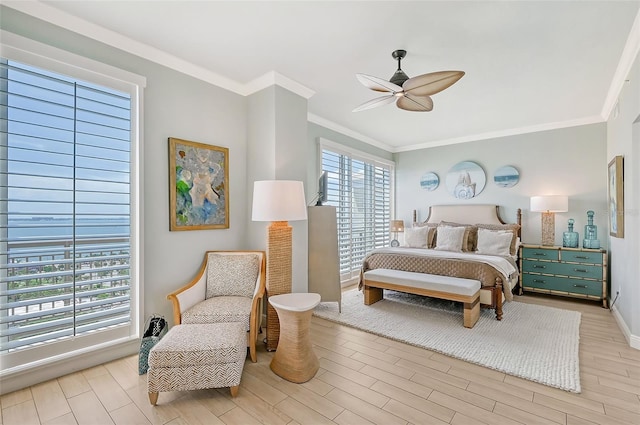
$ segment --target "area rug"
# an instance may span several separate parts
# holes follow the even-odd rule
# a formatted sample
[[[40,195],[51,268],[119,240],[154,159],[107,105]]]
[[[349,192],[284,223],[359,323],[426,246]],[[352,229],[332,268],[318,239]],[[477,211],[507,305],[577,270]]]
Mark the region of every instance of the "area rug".
[[[323,303],[315,308],[314,315],[321,318],[409,344],[431,350],[542,384],[576,393],[581,391],[579,373],[579,329],[581,314],[577,312],[513,301],[505,303],[503,321],[496,321],[494,310],[482,309],[479,320],[471,330],[463,327],[463,304],[385,290],[383,300],[369,306],[363,305],[363,293],[355,289],[342,293],[342,314],[335,303]]]

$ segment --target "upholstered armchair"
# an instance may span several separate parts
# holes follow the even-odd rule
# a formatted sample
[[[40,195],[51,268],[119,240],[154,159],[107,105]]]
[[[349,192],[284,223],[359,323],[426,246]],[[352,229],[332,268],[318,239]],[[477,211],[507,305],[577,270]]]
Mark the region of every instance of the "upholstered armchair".
[[[256,362],[256,341],[261,322],[262,301],[265,293],[266,268],[265,253],[261,251],[207,251],[197,276],[188,284],[167,296],[173,305],[174,324],[237,322],[245,323],[248,334],[248,345],[252,362]]]

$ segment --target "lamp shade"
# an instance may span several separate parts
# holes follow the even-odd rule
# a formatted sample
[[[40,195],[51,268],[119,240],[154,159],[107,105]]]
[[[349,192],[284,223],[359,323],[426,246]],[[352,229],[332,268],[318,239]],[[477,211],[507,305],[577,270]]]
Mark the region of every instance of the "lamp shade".
[[[390,225],[390,231],[393,232],[403,232],[404,230],[404,224],[403,220],[391,220]]]
[[[278,180],[254,181],[254,186],[252,212],[252,221],[286,221],[307,220],[307,213],[303,183],[300,181]]]
[[[531,197],[530,202],[530,208],[532,212],[568,212],[568,197],[559,195],[560,196],[535,196]]]

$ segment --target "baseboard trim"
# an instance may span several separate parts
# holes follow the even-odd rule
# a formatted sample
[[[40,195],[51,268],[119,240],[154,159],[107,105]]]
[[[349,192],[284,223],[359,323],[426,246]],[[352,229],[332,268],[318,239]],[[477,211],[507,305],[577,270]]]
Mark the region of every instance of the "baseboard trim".
[[[613,315],[626,340],[629,343],[630,347],[635,349],[640,350],[640,336],[634,335],[631,332],[623,318],[620,314],[617,308],[614,305],[611,309]]]
[[[140,340],[136,338],[125,342],[91,351],[85,351],[78,353],[70,353],[63,358],[54,360],[49,362],[42,362],[37,365],[31,367],[1,376],[0,395],[15,391],[40,383],[82,370],[112,361],[124,357],[138,353],[140,346]]]

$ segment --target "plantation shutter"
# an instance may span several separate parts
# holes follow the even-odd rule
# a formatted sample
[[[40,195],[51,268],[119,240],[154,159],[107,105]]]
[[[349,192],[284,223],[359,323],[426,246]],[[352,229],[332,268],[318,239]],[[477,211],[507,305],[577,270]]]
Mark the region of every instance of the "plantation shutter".
[[[0,289],[0,349],[3,354],[132,325],[131,294],[131,204],[132,100],[130,94],[17,62],[3,59],[1,64],[0,117],[2,121],[0,168],[0,247],[2,285]]]
[[[337,206],[338,238],[341,280],[345,280],[358,276],[365,255],[372,249],[389,246],[389,229],[392,201],[392,185],[393,163],[371,158],[331,146],[321,145],[321,158],[322,170],[328,172],[327,204]]]

